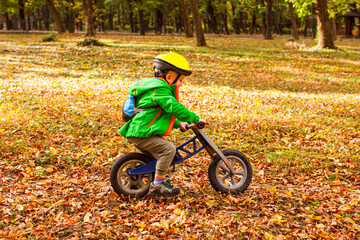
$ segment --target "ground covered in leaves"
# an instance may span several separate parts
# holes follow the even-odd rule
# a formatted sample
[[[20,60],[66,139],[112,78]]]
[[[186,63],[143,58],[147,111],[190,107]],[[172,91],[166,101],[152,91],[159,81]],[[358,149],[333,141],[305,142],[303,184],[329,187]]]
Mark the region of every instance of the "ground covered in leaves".
[[[287,43],[285,39],[269,41],[256,38],[208,37],[208,48],[197,48],[193,40],[175,36],[120,36],[102,35],[97,38],[107,46],[81,46],[77,44],[83,38],[61,34],[56,42],[42,43],[40,35],[0,35],[0,238],[29,239],[248,239],[360,239],[360,47],[360,41],[346,40],[337,42],[338,51],[313,51],[314,41],[304,39],[299,50],[284,48]],[[182,189],[181,195],[171,199],[164,199],[147,196],[142,199],[130,199],[116,195],[110,186],[109,179],[110,168],[118,156],[136,150],[117,134],[117,129],[123,124],[120,108],[132,83],[142,77],[152,75],[152,57],[167,51],[175,51],[184,55],[189,61],[194,73],[187,81],[181,92],[181,102],[211,124],[204,132],[222,149],[237,149],[247,154],[252,163],[254,172],[252,185],[241,195],[225,195],[214,192],[208,181],[207,168],[211,160],[208,155],[202,153],[183,163],[169,176],[173,183]],[[192,135],[175,130],[170,140]]]

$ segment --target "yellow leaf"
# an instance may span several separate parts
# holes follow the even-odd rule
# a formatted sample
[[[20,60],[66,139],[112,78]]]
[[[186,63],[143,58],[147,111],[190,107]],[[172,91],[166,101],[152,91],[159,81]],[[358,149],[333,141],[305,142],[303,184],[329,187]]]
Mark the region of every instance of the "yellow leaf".
[[[146,226],[146,224],[142,223],[138,223],[138,227],[142,228]]]
[[[90,211],[89,213],[88,211],[84,217],[84,222],[89,222],[91,215]]]
[[[354,220],[350,218],[345,218],[344,221],[352,224],[356,224]]]
[[[161,225],[162,225],[167,228],[169,228],[169,226],[167,222],[163,220],[161,220]]]
[[[0,129],[0,133],[5,131],[5,129]]]
[[[109,212],[110,211],[106,211],[104,215],[103,214],[103,218],[105,218]]]
[[[339,211],[346,211],[352,208],[348,205],[346,204],[344,205],[343,205],[339,207]]]
[[[265,238],[266,240],[270,240],[274,239],[274,235],[271,234],[267,232],[265,232]]]
[[[181,211],[182,212],[179,208],[176,208],[174,211],[175,214],[177,215],[181,215]]]
[[[85,113],[84,115],[85,117],[89,117],[91,115],[89,113]]]
[[[312,219],[315,220],[319,220],[323,217],[321,216],[313,216]]]
[[[277,222],[281,224],[284,222],[286,222],[286,220],[282,220],[282,216],[278,214],[276,214],[272,216],[272,220],[275,222]]]
[[[280,190],[277,189],[272,187],[269,189],[271,192],[276,192]]]
[[[317,224],[316,227],[322,229],[324,229],[326,226],[322,224]]]
[[[342,218],[344,217],[338,214],[335,213],[332,215],[338,218]]]
[[[328,234],[328,233],[322,230],[318,233],[319,236],[326,239],[330,239],[331,238]]]
[[[217,201],[215,200],[209,200],[205,202],[207,206],[208,205],[210,207],[217,205]]]
[[[291,192],[287,190],[285,190],[286,193],[289,198],[293,196],[292,192]]]
[[[52,205],[54,207],[60,206],[61,204],[65,202],[65,200],[61,200],[57,202]]]

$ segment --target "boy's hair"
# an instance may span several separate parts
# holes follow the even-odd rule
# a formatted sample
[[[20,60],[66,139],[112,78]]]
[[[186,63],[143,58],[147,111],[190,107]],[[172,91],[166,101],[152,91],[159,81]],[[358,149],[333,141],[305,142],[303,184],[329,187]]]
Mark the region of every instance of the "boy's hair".
[[[166,74],[170,71],[168,70],[162,71],[154,67],[154,76],[157,77],[162,77],[166,78]]]

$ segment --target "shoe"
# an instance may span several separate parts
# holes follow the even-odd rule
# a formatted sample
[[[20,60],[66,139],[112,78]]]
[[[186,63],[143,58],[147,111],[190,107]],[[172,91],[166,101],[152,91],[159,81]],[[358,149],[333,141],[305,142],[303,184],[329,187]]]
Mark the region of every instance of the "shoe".
[[[180,193],[180,189],[178,188],[173,188],[169,180],[168,180],[164,182],[156,185],[153,184],[153,182],[151,183],[149,193],[151,195],[167,197],[172,197],[177,195]]]

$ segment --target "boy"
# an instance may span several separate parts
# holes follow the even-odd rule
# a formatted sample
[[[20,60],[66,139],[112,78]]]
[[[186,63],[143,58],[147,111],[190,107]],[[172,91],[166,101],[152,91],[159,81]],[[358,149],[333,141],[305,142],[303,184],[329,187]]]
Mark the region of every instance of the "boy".
[[[192,75],[187,60],[182,56],[176,53],[171,52],[163,55],[156,56],[154,60],[154,64],[155,78],[145,78],[134,84],[127,93],[137,96],[136,108],[145,108],[147,109],[139,112],[119,130],[120,134],[128,139],[128,141],[140,150],[150,152],[154,154],[159,154],[156,166],[155,178],[150,187],[149,194],[159,196],[170,197],[175,196],[180,193],[180,190],[171,186],[169,181],[164,181],[176,152],[174,144],[164,139],[162,136],[167,136],[173,128],[179,128],[186,131],[186,126],[190,123],[205,122],[205,121],[178,102],[178,92],[179,88],[183,83],[184,77]]]

